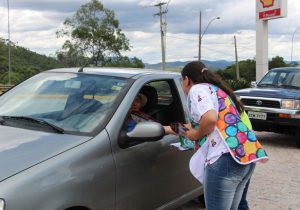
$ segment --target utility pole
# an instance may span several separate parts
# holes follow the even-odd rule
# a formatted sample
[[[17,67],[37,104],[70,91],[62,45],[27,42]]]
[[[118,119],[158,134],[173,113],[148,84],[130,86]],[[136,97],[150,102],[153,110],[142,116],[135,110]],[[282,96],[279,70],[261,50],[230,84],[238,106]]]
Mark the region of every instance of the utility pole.
[[[159,13],[153,14],[159,16],[160,16],[160,24],[161,38],[161,42],[162,58],[162,69],[165,70],[165,45],[166,47],[165,42],[165,27],[164,27],[166,23],[164,22],[163,21],[163,15],[167,13],[166,9],[165,11],[162,10],[162,6],[166,4],[167,3],[162,2],[160,3],[159,3],[153,6],[159,7]]]
[[[11,51],[10,42],[11,44],[10,37],[10,15],[9,0],[7,0],[8,16],[8,61],[9,75],[8,73],[9,79],[9,85],[11,85]]]
[[[237,80],[240,80],[239,70],[238,55],[237,49],[236,36],[234,36],[234,40],[235,50],[236,66],[236,74]]]
[[[201,21],[202,16],[201,18],[202,15],[200,10],[199,28],[199,43],[198,56],[198,60],[200,63],[201,59],[201,51],[202,37],[202,30],[201,32],[202,28],[202,24],[201,26],[202,19]]]

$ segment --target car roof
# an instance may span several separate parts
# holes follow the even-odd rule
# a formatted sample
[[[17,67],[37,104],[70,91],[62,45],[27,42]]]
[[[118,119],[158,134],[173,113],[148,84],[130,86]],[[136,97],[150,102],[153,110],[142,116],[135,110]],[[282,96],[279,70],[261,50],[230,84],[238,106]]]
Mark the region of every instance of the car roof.
[[[300,71],[300,67],[281,67],[279,68],[274,68],[270,70],[273,71],[280,71],[284,70],[291,71]]]
[[[114,76],[118,77],[131,78],[149,75],[171,75],[169,74],[176,75],[180,75],[179,73],[175,72],[160,70],[148,69],[128,68],[106,68],[96,67],[87,67],[82,69],[84,70],[81,73],[91,74],[100,75]],[[76,68],[63,68],[48,70],[47,72],[71,73],[78,73],[80,68],[80,67]]]

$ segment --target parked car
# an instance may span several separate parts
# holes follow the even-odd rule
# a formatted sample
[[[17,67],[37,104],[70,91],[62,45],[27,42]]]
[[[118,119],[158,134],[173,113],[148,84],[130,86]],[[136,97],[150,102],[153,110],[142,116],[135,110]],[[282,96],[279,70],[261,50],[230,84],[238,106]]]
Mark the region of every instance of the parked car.
[[[279,133],[285,133],[295,135],[297,146],[300,147],[300,68],[279,68],[271,69],[261,80],[256,87],[236,91],[236,93],[244,104],[249,117],[252,122],[254,130],[261,131],[269,131]]]
[[[180,140],[174,135],[164,135],[163,125],[167,125],[173,122],[187,122],[185,98],[181,85],[179,74],[158,71],[90,68],[86,68],[81,71],[75,68],[69,69],[57,69],[38,74],[3,94],[0,99],[0,210],[85,210],[116,209],[164,209],[176,207],[202,194],[202,187],[189,172],[188,163],[194,151],[188,151],[180,152],[169,145]],[[140,92],[144,93],[148,99],[143,111],[152,116],[158,122],[147,122],[139,123],[130,133],[126,131],[126,119],[132,103],[135,97]]]

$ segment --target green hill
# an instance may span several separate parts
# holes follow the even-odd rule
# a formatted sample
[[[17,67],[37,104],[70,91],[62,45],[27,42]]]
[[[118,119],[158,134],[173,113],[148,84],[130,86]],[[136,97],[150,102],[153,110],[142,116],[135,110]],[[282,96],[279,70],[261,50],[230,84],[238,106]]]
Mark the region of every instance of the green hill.
[[[224,69],[229,66],[230,66],[234,63],[233,61],[219,60],[214,61],[202,60],[202,61],[209,69],[214,71],[215,70]],[[166,68],[169,69],[169,68],[171,69],[173,68],[182,70],[181,69],[188,63],[192,61],[175,61],[173,62],[166,62]],[[155,69],[161,69],[161,63],[151,64],[147,64],[146,62],[145,66],[146,68]]]
[[[31,51],[23,47],[17,46],[12,43],[11,50],[11,62],[12,80],[12,84],[17,84],[30,77],[40,72],[50,69],[57,68],[65,66],[54,58],[48,57]],[[5,40],[0,38],[0,84],[8,84],[8,46]]]

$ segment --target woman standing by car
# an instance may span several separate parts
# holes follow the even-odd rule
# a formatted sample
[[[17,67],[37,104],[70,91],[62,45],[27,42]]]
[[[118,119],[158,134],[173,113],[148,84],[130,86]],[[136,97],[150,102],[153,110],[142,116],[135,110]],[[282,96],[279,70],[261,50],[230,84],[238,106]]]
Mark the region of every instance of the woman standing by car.
[[[248,129],[244,122],[241,119],[240,115],[244,110],[243,106],[237,99],[232,90],[227,87],[216,75],[208,70],[202,62],[191,62],[186,65],[181,72],[183,81],[182,82],[184,92],[187,95],[189,115],[191,124],[187,126],[189,130],[182,133],[186,138],[195,141],[195,147],[198,151],[196,152],[191,160],[190,167],[192,173],[203,183],[206,208],[212,210],[223,209],[221,210],[237,209],[242,196],[243,191],[254,170],[256,161],[268,159],[266,154],[252,131]]]

